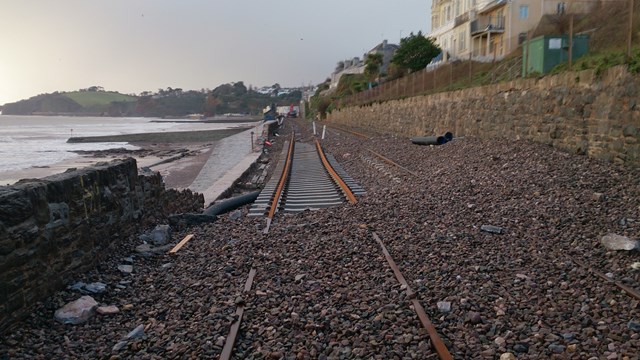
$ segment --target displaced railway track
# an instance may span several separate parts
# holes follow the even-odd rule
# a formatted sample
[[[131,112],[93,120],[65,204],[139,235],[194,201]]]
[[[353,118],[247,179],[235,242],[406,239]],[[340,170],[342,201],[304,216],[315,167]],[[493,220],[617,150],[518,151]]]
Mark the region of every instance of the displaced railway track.
[[[347,202],[353,204],[357,203],[356,195],[365,193],[364,189],[353,180],[342,168],[332,156],[326,156],[320,143],[316,140],[314,145],[295,141],[294,134],[284,148],[281,161],[274,172],[280,176],[271,178],[249,211],[249,216],[267,216],[267,221],[266,233],[277,210],[292,213],[308,210],[314,210],[337,205]]]

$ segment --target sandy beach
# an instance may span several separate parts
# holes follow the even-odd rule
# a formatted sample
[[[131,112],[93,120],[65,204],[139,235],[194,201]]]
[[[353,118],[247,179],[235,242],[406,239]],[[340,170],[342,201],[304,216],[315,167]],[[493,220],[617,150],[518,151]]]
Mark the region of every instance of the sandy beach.
[[[183,131],[156,133],[134,134],[93,137],[74,138],[69,142],[128,142],[140,149],[132,150],[122,148],[96,151],[77,151],[78,157],[49,165],[11,171],[5,171],[0,174],[0,185],[10,185],[22,179],[28,179],[41,178],[66,171],[70,169],[77,169],[90,166],[96,163],[131,157],[135,158],[139,168],[147,167],[154,171],[160,172],[168,188],[188,188],[209,158],[215,146],[220,140],[247,130],[249,126],[231,129],[199,131]]]

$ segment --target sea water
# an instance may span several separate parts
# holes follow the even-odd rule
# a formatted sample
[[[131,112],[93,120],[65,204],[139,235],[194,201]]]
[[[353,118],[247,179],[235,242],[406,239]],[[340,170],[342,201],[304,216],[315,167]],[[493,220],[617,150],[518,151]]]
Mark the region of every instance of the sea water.
[[[114,148],[136,149],[136,147],[123,142],[79,143],[66,143],[70,137],[79,137],[174,131],[208,130],[229,128],[230,124],[209,124],[195,123],[191,124],[157,121],[160,119],[140,118],[78,117],[52,116],[22,116],[0,115],[0,172],[26,169],[41,166],[47,166],[80,156],[72,151],[81,150],[102,150]]]

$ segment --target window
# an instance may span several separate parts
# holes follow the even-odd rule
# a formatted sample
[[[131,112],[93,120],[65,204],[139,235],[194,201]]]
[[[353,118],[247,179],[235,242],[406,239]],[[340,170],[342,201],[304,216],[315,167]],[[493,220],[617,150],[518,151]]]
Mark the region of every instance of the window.
[[[528,5],[521,5],[519,8],[519,18],[522,19],[528,19],[529,7]]]
[[[459,50],[461,51],[466,49],[466,35],[465,31],[461,31],[459,34]]]
[[[564,14],[565,12],[565,3],[563,2],[561,2],[557,4],[557,14],[560,15]]]

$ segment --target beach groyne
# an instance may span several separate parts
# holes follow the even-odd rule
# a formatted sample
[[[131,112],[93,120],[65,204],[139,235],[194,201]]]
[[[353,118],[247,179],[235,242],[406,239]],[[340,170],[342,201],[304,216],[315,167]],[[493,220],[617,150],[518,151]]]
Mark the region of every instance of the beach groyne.
[[[181,191],[165,188],[160,174],[151,172],[139,174],[135,158],[99,164],[79,170],[70,171],[41,179],[23,180],[11,186],[0,186],[0,332],[5,330],[18,319],[26,315],[31,306],[53,292],[60,289],[77,274],[91,269],[113,249],[136,238],[141,231],[155,225],[174,213],[193,212],[201,210],[204,204],[204,196],[187,190]]]
[[[593,69],[547,76],[540,79],[530,78],[497,84],[365,105],[348,107],[332,111],[328,117],[328,121],[349,126],[372,129],[381,133],[393,133],[407,137],[440,134],[450,131],[457,136],[470,136],[492,139],[497,141],[526,139],[551,145],[558,148],[604,160],[636,166],[640,164],[640,107],[637,102],[640,91],[640,76],[629,73],[625,66],[617,66],[598,74]]]

